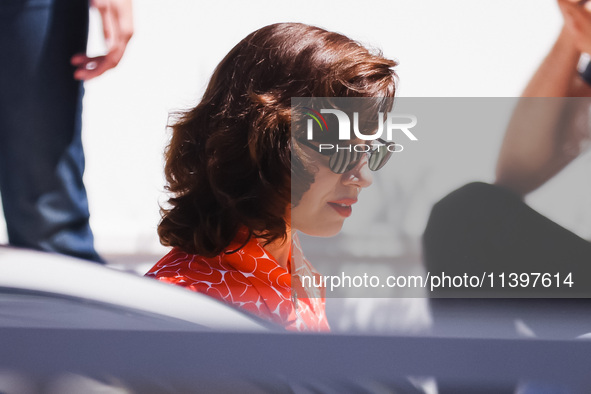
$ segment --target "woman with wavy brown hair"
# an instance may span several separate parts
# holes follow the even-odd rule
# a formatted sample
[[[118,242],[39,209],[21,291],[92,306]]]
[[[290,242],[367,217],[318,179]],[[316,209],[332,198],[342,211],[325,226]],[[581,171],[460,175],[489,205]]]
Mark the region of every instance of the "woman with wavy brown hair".
[[[195,107],[179,115],[172,126],[173,136],[167,150],[165,172],[171,197],[163,210],[158,230],[162,244],[174,248],[145,275],[203,293],[291,329],[302,330],[328,330],[323,298],[310,289],[300,289],[307,296],[296,299],[292,296],[292,274],[318,274],[303,256],[295,235],[296,230],[313,235],[330,236],[338,232],[362,188],[371,185],[370,161],[374,171],[384,164],[390,154],[371,157],[372,153],[345,155],[316,151],[314,143],[303,140],[304,129],[291,129],[292,116],[291,97],[394,97],[396,77],[393,68],[396,63],[368,50],[358,43],[340,34],[304,24],[285,23],[266,26],[252,33],[235,46],[216,68],[200,103]],[[333,165],[335,157],[340,167]]]

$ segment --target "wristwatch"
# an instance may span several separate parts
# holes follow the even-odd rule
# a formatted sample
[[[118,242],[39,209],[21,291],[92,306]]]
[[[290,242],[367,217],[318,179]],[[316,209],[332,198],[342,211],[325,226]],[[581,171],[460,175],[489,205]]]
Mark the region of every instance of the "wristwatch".
[[[580,58],[579,61],[577,68],[578,72],[581,77],[587,84],[591,86],[591,57],[589,54],[583,53]]]

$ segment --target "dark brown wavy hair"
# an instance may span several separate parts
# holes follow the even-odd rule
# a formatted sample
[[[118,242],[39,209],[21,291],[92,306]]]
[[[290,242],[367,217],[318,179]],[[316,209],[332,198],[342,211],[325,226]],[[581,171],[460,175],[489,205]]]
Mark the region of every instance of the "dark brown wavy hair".
[[[397,62],[385,58],[378,52],[372,53],[360,44],[340,34],[304,24],[284,23],[266,26],[250,34],[234,47],[216,68],[200,103],[195,107],[177,115],[172,126],[172,139],[165,153],[167,189],[171,194],[167,207],[163,208],[158,231],[162,245],[177,247],[188,253],[212,257],[224,251],[242,227],[248,229],[249,235],[265,239],[267,243],[285,238],[290,207],[296,204],[315,178],[304,160],[294,149],[293,163],[291,155],[292,141],[290,130],[292,97],[394,97],[396,78],[393,68]]]

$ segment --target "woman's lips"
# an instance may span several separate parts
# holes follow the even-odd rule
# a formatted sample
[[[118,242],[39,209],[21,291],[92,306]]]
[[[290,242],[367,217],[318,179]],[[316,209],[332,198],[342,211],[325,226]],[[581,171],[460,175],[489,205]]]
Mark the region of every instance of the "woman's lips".
[[[341,200],[332,201],[328,202],[328,205],[332,207],[335,211],[345,218],[350,216],[352,213],[352,209],[351,205],[352,205],[357,202],[357,199],[339,199]]]

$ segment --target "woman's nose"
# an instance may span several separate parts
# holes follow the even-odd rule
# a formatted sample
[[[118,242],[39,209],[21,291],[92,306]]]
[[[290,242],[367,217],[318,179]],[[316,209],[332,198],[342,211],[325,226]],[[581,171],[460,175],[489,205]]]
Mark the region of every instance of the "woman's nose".
[[[368,165],[368,155],[364,155],[364,157],[352,168],[348,171],[342,174],[343,178],[343,184],[350,185],[361,188],[365,188],[371,185],[373,181],[373,176],[371,171]]]

